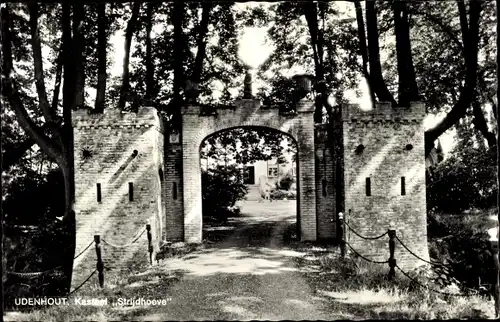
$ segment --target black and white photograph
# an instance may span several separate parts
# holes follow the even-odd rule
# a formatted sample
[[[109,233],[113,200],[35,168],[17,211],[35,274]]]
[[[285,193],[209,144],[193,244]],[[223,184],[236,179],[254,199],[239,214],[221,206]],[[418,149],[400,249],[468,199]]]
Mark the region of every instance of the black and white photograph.
[[[499,211],[498,32],[498,0],[478,0],[214,1],[26,1],[0,3],[1,80],[2,296],[3,321],[279,321],[500,319]]]

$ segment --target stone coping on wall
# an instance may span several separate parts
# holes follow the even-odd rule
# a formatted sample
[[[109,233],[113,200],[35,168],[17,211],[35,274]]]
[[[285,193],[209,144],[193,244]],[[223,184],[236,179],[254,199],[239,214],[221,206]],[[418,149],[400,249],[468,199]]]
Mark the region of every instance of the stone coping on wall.
[[[206,116],[211,116],[216,115],[220,112],[230,110],[234,111],[240,109],[247,109],[252,111],[257,114],[261,111],[266,114],[271,111],[275,111],[275,113],[281,115],[278,106],[268,105],[262,105],[260,99],[238,99],[234,101],[234,105],[224,107],[215,105],[210,111],[213,112],[205,115]],[[313,101],[305,99],[303,99],[296,103],[296,109],[297,113],[301,113],[314,112],[315,106]],[[203,113],[204,106],[196,104],[189,104],[182,107],[181,113],[185,115],[199,115]]]
[[[399,107],[393,108],[390,102],[382,102],[380,103],[376,103],[374,109],[366,110],[361,109],[359,104],[344,104],[342,110],[342,117],[343,121],[361,121],[380,120],[397,121],[401,120],[412,121],[410,120],[421,121],[425,116],[425,104],[421,102],[411,102],[409,107]]]
[[[138,112],[124,112],[117,108],[108,108],[104,109],[104,113],[92,113],[92,109],[79,109],[75,111],[72,111],[72,125],[77,128],[86,127],[149,127],[153,126],[160,130],[161,130],[161,122],[157,110],[153,107],[148,107],[144,106],[138,108]]]

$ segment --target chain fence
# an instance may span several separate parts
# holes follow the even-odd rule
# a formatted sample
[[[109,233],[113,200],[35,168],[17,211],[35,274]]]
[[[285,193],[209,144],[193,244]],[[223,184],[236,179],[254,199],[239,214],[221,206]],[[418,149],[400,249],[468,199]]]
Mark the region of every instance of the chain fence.
[[[387,235],[388,233],[388,231],[387,231],[381,235],[373,237],[369,237],[363,236],[356,232],[355,230],[351,228],[347,222],[344,222],[344,223],[349,229],[351,231],[357,236],[363,239],[368,240],[376,240],[381,238]]]
[[[82,283],[67,295],[68,297],[77,291],[90,280],[90,279],[97,271],[97,269],[95,269]]]
[[[388,260],[384,261],[378,261],[370,259],[362,255],[355,250],[354,249],[350,244],[346,242],[346,245],[351,249],[353,253],[366,261],[373,263],[380,264],[386,264],[390,262]]]
[[[74,257],[74,259],[76,259],[80,256],[90,248],[93,243],[94,245],[94,240],[92,240],[87,247],[84,247],[86,248],[79,253],[79,254]]]
[[[143,229],[139,236],[138,236],[129,243],[124,245],[118,245],[111,243],[107,241],[106,241],[103,237],[102,242],[112,247],[117,248],[126,248],[130,246],[139,240],[139,239],[146,231],[147,230]]]
[[[471,288],[461,287],[458,293],[452,293],[439,290],[433,288],[423,284],[412,277],[399,266],[394,262],[394,266],[407,278],[420,287],[424,288],[428,290],[442,295],[455,296],[468,296],[471,294],[476,294],[479,292],[476,290]],[[413,256],[423,262],[430,265],[440,267],[450,268],[449,265],[444,264],[427,260],[418,255],[409,248],[398,236],[394,234],[395,239],[399,242],[404,249]],[[390,259],[385,261],[378,261],[370,259],[362,255],[353,248],[348,242],[344,241],[344,242],[351,250],[354,254],[366,261],[377,264],[385,264],[390,263]],[[389,231],[379,236],[373,237],[369,237],[363,236],[350,227],[347,223],[345,223],[349,230],[353,232],[357,236],[363,239],[368,240],[374,240],[379,239],[388,234]],[[461,294],[466,293],[468,294]]]
[[[61,272],[57,272],[57,270],[62,269],[63,265],[58,266],[44,271],[36,272],[21,272],[7,271],[6,275],[16,277],[22,280],[14,284],[30,287],[34,287],[36,286],[24,283],[22,281],[30,280],[41,277],[50,275],[54,276],[61,276],[65,275]],[[109,271],[112,268],[105,266],[100,257],[100,252],[99,250],[97,268],[77,287],[66,296],[69,296],[77,291],[90,280],[95,273],[99,272],[101,288],[102,271],[105,269]],[[133,240],[129,243],[125,245],[116,245],[105,240],[106,239],[101,239],[103,243],[112,247],[117,248],[125,248],[130,246],[137,242],[144,234],[151,227],[147,224],[145,229],[143,225],[134,235]],[[95,237],[85,248],[76,255],[73,259],[77,259],[89,249],[92,245],[96,243]],[[147,252],[141,259],[145,258],[148,254]],[[150,235],[148,232],[148,239],[150,239]]]

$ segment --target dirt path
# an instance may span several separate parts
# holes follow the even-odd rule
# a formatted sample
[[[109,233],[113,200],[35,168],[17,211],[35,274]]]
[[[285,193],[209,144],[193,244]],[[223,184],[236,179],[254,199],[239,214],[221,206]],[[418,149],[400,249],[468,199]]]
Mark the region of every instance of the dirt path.
[[[300,320],[332,319],[323,313],[323,299],[315,295],[301,275],[292,258],[301,254],[283,246],[283,236],[294,220],[294,202],[289,202],[279,205],[259,205],[255,203],[254,207],[244,209],[245,217],[232,222],[228,229],[234,229],[222,240],[205,249],[198,250],[180,258],[166,260],[160,269],[165,271],[178,273],[181,279],[171,284],[165,292],[172,299],[167,306],[137,310],[126,317],[141,320],[281,320],[285,319]]]

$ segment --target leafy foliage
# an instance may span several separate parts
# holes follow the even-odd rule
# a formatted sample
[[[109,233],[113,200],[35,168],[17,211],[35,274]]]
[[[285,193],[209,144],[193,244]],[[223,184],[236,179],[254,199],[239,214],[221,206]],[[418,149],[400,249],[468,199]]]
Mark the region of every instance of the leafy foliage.
[[[289,172],[282,176],[280,177],[278,182],[277,183],[277,188],[283,190],[290,190],[292,186],[292,184],[296,182],[295,177]]]
[[[484,208],[491,207],[496,205],[496,197],[498,193],[496,178],[497,165],[496,164],[496,155],[485,148],[484,144],[480,145],[482,138],[474,141],[472,136],[466,134],[470,132],[461,130],[459,134],[461,138],[454,150],[450,151],[450,156],[434,168],[429,170],[427,174],[427,198],[428,208],[435,211],[453,213],[458,213],[464,210],[475,208]]]
[[[204,218],[211,217],[223,221],[233,214],[232,209],[238,200],[242,200],[247,192],[247,188],[243,183],[242,171],[235,165],[231,165],[227,167],[220,166],[215,168],[212,168],[202,172],[202,195],[203,201],[202,205]]]
[[[428,215],[428,234],[430,250],[430,254],[438,263],[446,263],[450,270],[450,277],[455,278],[465,286],[471,288],[477,288],[478,284],[478,278],[484,283],[494,283],[494,272],[491,264],[492,260],[488,245],[489,245],[489,236],[486,231],[491,224],[489,219],[485,216],[485,211],[468,214],[443,214],[430,211]]]
[[[289,153],[296,154],[296,144],[287,134],[262,128],[235,128],[214,134],[203,141],[199,151],[202,159],[209,158],[217,163],[225,162],[227,160],[233,160],[239,164],[246,164],[261,160],[265,161],[280,156],[284,153]],[[284,140],[288,143],[285,148],[281,144]]]

